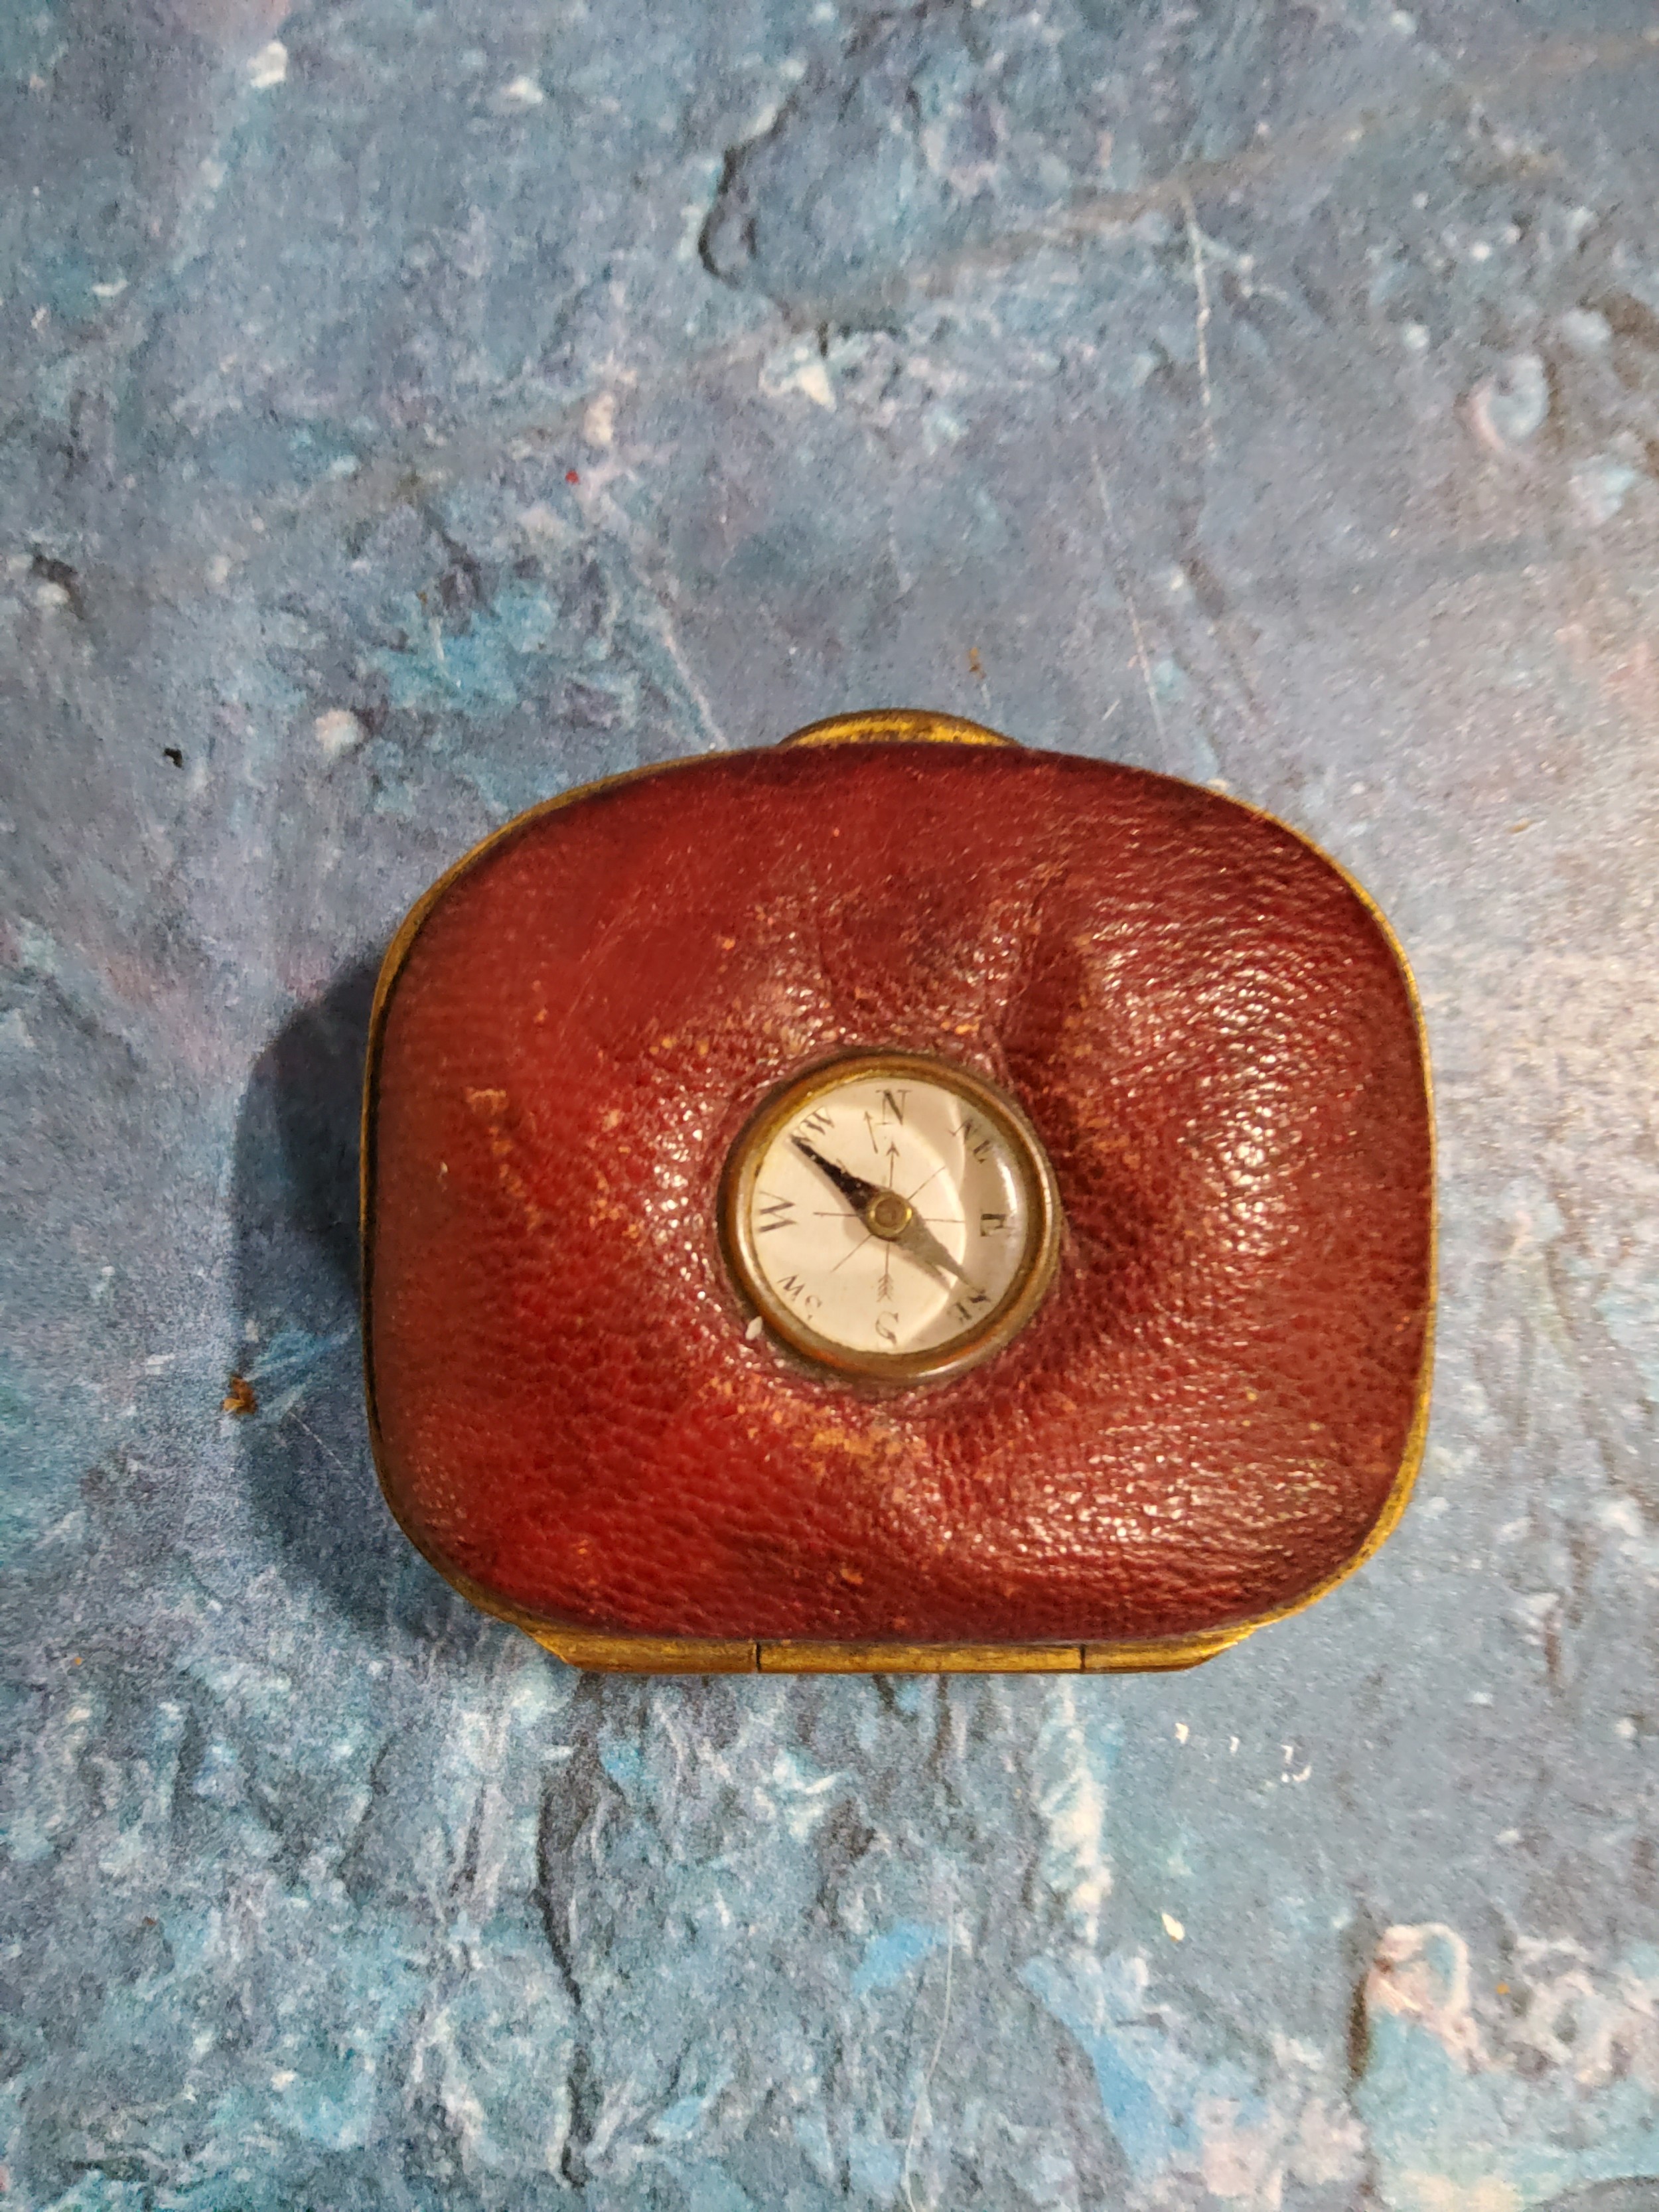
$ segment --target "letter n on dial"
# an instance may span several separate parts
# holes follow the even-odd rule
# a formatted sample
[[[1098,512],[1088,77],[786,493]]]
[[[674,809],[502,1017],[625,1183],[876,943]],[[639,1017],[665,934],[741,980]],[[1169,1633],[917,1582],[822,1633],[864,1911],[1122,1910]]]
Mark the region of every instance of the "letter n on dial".
[[[1053,1174],[1039,1138],[1016,1101],[978,1075],[940,1058],[889,1054],[847,1055],[810,1070],[771,1096],[734,1146],[722,1188],[722,1231],[737,1284],[772,1331],[809,1358],[841,1371],[916,1380],[957,1371],[1002,1347],[1035,1311],[1052,1273],[1060,1220]]]

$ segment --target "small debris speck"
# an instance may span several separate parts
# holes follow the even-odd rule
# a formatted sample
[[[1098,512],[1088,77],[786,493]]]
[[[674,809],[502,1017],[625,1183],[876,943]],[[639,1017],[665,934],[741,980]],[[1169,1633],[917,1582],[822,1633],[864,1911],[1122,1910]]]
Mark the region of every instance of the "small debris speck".
[[[251,1383],[240,1374],[233,1373],[228,1379],[226,1394],[222,1401],[222,1411],[240,1418],[253,1414],[258,1409],[258,1397]]]

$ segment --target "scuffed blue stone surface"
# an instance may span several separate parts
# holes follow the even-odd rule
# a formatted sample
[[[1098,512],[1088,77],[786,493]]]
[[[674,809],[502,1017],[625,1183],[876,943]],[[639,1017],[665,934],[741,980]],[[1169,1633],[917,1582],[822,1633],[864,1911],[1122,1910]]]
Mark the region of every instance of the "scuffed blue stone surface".
[[[815,2212],[838,2206],[1020,2212],[1650,2212],[1659,2202],[1658,1147],[1655,1134],[1659,801],[1659,49],[1646,6],[1060,0],[1020,4],[396,0],[24,0],[0,13],[0,1425],[5,1748],[0,1940],[0,2204],[58,2212]],[[404,908],[451,859],[526,803],[595,776],[890,702],[966,711],[1025,738],[1214,781],[1314,836],[1375,892],[1413,957],[1432,1033],[1442,1139],[1443,1302],[1434,1424],[1417,1503],[1382,1555],[1326,1603],[1185,1678],[641,1681],[575,1675],[447,1593],[392,1529],[373,1486],[359,1402],[352,1263],[356,1085],[374,965]]]

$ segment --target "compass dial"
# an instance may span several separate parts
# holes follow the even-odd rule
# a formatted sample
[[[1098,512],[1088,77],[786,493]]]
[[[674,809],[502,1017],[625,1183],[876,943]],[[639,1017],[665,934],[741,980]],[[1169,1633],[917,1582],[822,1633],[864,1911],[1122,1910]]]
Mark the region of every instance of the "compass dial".
[[[732,1149],[721,1201],[726,1246],[739,1285],[763,1322],[799,1351],[840,1370],[904,1380],[953,1372],[1000,1348],[1034,1312],[1052,1273],[1060,1217],[1052,1171],[1036,1134],[1014,1101],[982,1079],[930,1056],[885,1054],[841,1058],[810,1072],[774,1095]]]

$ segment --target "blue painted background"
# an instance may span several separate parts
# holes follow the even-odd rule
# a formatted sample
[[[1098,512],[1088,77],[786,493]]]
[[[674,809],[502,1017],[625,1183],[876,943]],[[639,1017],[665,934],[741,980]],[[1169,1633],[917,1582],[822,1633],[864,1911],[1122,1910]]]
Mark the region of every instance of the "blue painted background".
[[[17,0],[0,12],[0,1138],[5,1784],[0,1954],[0,2204],[70,2211],[817,2212],[828,2206],[1163,2212],[1652,2212],[1659,2190],[1659,1873],[1654,1832],[1659,1329],[1656,827],[1659,825],[1659,46],[1648,6],[1073,0],[874,8],[838,0],[355,0],[285,15],[282,0]],[[1139,1680],[636,1681],[577,1676],[449,1595],[390,1528],[367,1466],[351,1306],[353,1111],[370,975],[401,911],[450,859],[516,809],[574,781],[889,702],[967,711],[1024,738],[1212,781],[1310,832],[1373,889],[1415,960],[1435,1046],[1443,1150],[1443,1325],[1433,1430],[1417,1504],[1381,1559],[1325,1604],[1188,1677]],[[220,1411],[236,1370],[259,1410]]]

